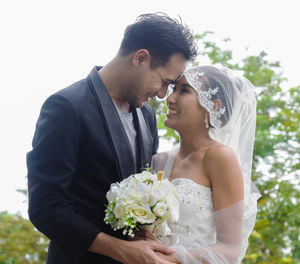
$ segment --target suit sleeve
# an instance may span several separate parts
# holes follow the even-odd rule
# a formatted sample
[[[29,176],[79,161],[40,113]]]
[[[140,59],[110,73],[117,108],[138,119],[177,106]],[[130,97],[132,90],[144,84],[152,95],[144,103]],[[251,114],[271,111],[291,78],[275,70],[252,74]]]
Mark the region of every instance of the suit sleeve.
[[[29,207],[29,218],[36,228],[56,243],[63,249],[76,256],[84,255],[95,238],[100,231],[99,228],[94,225],[81,216],[75,213],[72,207],[72,202],[69,195],[69,187],[77,167],[77,155],[79,146],[80,134],[80,122],[77,114],[73,106],[64,96],[56,94],[47,99],[42,108],[36,127],[33,143],[33,149],[27,155],[28,179]]]

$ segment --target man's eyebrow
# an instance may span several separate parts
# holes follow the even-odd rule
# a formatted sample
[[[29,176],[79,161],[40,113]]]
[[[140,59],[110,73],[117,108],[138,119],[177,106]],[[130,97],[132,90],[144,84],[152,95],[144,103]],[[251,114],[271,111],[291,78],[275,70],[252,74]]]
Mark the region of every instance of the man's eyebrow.
[[[165,81],[171,84],[175,84],[177,82],[173,80],[167,78],[166,80],[165,78]]]
[[[175,81],[176,84],[180,79],[181,79],[184,74],[183,72],[181,75],[179,75]]]

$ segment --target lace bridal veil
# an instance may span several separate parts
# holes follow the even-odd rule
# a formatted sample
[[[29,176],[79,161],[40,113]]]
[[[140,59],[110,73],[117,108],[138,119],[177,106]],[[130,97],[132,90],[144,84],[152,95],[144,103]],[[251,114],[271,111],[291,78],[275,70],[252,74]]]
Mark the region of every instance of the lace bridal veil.
[[[201,214],[195,215],[189,215],[188,220],[183,221],[191,221],[189,228],[193,228],[188,233],[193,235],[187,238],[185,243],[179,242],[172,246],[176,248],[176,255],[180,262],[186,264],[215,263],[240,263],[246,252],[248,244],[248,239],[254,227],[257,210],[257,201],[261,195],[251,180],[251,173],[255,132],[256,116],[256,101],[254,93],[254,86],[245,78],[226,68],[219,68],[211,66],[199,66],[187,70],[184,74],[188,82],[197,92],[200,105],[208,111],[209,115],[209,133],[212,138],[221,143],[228,146],[233,149],[239,161],[243,173],[244,191],[244,200],[238,202],[224,209]],[[162,153],[154,156],[152,165],[153,171],[163,170],[169,175],[178,148],[176,148],[166,153]],[[193,223],[210,221],[214,228],[209,231],[199,231],[199,227]],[[221,102],[221,106],[218,110],[214,108],[214,100],[218,98]],[[204,223],[203,227],[210,226]],[[193,217],[199,219],[194,219],[192,223]]]

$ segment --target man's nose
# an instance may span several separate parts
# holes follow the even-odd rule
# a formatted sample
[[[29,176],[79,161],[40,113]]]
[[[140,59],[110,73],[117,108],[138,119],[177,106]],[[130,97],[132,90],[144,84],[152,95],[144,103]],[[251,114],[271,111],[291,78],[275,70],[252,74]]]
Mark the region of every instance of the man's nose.
[[[168,89],[167,85],[166,87],[162,87],[157,93],[156,95],[161,99],[163,99],[166,95]]]

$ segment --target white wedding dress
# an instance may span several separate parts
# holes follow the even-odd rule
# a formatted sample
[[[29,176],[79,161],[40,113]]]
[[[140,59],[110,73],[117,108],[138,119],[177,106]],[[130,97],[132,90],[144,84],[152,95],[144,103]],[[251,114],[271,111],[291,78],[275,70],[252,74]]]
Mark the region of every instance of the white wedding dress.
[[[211,189],[203,186],[187,178],[176,178],[171,180],[175,187],[178,193],[180,206],[179,220],[175,223],[168,223],[172,233],[176,235],[178,239],[177,244],[185,247],[188,249],[196,242],[200,235],[210,244],[215,243],[215,226],[213,218],[213,205]],[[163,152],[154,156],[152,162],[152,169],[156,172],[162,169],[165,173],[165,177],[169,178],[175,157],[171,153]],[[196,229],[198,233],[192,232]]]
[[[172,234],[171,239],[164,239],[162,243],[175,248],[176,252],[175,256],[184,264],[217,263],[240,263],[245,254],[248,244],[248,238],[253,228],[254,222],[252,217],[248,220],[246,215],[242,216],[244,205],[243,201],[223,210],[214,211],[213,207],[212,192],[210,188],[201,185],[187,178],[184,177],[180,178],[175,178],[171,180],[177,190],[179,199],[179,218],[177,222],[168,224]],[[161,170],[165,171],[165,177],[169,179],[177,151],[177,149],[167,152],[159,153],[152,158],[152,168],[154,172]],[[218,233],[216,229],[216,221],[218,221]],[[256,212],[256,207],[250,210]],[[255,201],[258,198],[253,195]]]
[[[172,233],[176,234],[178,240],[178,244],[188,249],[192,248],[200,237],[205,240],[209,244],[214,244],[216,239],[215,236],[215,226],[213,214],[213,206],[211,189],[198,184],[193,181],[186,178],[177,178],[172,180],[172,182],[175,186],[178,192],[179,198],[180,217],[177,223],[170,223],[169,226]]]
[[[215,224],[213,218],[213,205],[211,189],[203,186],[187,178],[176,178],[171,180],[177,190],[179,198],[179,218],[178,222],[168,224],[172,233],[176,234],[178,241],[177,243],[189,249],[197,240],[200,236],[206,240],[209,244],[215,243],[215,238],[213,234],[215,234]],[[165,172],[165,177],[169,178],[173,166],[175,155],[177,151],[174,151],[173,155],[169,152],[160,153],[153,157],[152,165],[155,172],[162,170]],[[197,230],[197,233],[192,231]]]

